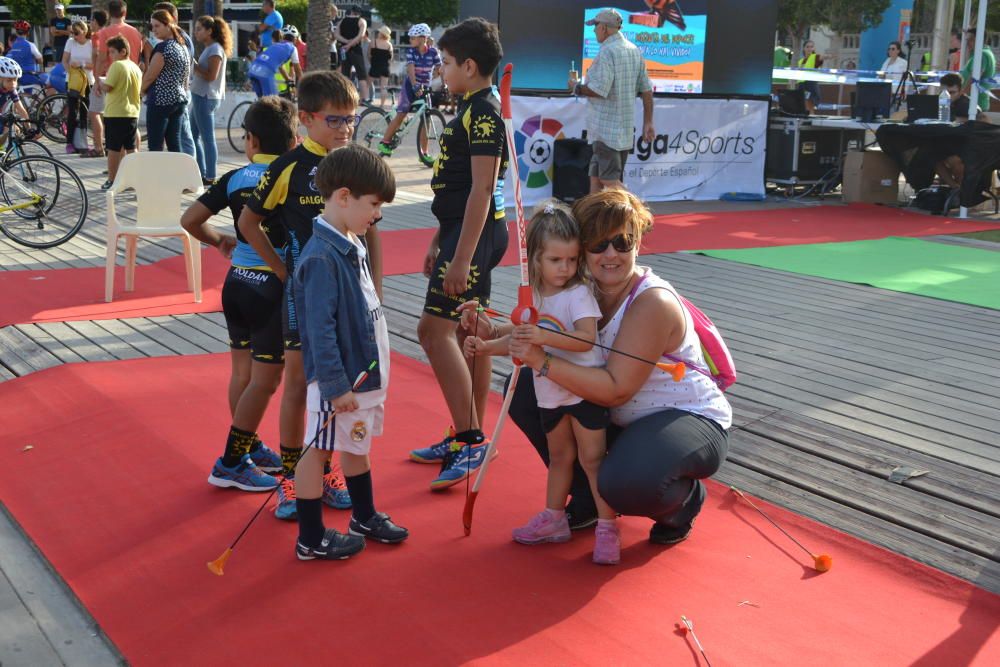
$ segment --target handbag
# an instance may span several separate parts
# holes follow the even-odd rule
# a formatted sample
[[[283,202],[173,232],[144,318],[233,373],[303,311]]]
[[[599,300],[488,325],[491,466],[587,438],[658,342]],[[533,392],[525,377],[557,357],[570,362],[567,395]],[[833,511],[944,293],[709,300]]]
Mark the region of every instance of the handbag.
[[[74,91],[83,95],[89,86],[89,81],[85,70],[80,67],[71,67],[68,74],[67,87],[68,91]]]

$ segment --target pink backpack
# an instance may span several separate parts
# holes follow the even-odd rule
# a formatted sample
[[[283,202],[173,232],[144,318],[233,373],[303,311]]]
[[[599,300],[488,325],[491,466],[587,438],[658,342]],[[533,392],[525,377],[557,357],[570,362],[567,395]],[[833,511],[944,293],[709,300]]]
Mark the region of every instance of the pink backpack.
[[[709,317],[683,296],[677,294],[681,302],[691,315],[708,369],[701,368],[687,363],[692,369],[712,379],[723,392],[736,382],[737,377],[734,360],[718,329]],[[647,271],[632,289],[627,300],[625,308],[628,308],[635,296],[639,287],[649,275]],[[665,354],[661,356],[676,362],[683,362],[673,355]]]

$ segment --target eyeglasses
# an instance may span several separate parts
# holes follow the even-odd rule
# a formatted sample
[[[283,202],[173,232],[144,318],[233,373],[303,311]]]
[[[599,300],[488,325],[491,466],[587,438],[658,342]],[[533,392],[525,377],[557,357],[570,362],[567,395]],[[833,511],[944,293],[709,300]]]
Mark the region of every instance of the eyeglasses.
[[[323,118],[326,124],[329,129],[337,129],[343,126],[356,127],[360,120],[360,115],[348,115],[344,116],[336,115],[328,115]],[[311,112],[314,117],[318,114]]]
[[[617,252],[630,252],[635,246],[635,242],[632,237],[624,234],[619,234],[609,239],[605,239],[587,248],[587,252],[594,254],[600,254],[606,251],[610,244]]]

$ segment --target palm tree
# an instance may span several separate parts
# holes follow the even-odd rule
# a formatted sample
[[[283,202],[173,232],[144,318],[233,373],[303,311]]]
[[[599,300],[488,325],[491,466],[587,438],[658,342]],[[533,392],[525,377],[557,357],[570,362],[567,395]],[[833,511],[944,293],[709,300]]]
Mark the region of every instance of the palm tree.
[[[329,69],[329,55],[331,36],[330,26],[331,14],[331,0],[309,0],[308,10],[307,31],[308,38],[307,49],[308,70]]]

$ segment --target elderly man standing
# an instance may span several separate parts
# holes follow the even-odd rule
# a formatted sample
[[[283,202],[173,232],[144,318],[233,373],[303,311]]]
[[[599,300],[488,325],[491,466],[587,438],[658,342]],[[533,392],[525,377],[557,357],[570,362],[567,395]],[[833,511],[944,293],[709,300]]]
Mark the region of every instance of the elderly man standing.
[[[570,88],[575,95],[589,97],[588,134],[593,147],[593,155],[590,165],[590,192],[596,192],[606,188],[624,189],[623,179],[625,162],[634,142],[634,98],[641,93],[643,104],[643,137],[648,141],[653,141],[655,134],[652,118],[653,110],[652,88],[641,51],[621,35],[622,17],[615,9],[604,9],[586,23],[593,26],[600,48],[586,74],[586,81],[580,84],[571,73]]]

